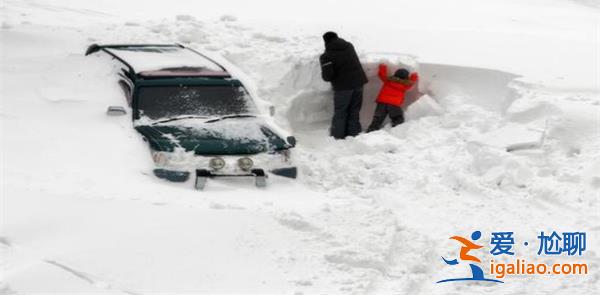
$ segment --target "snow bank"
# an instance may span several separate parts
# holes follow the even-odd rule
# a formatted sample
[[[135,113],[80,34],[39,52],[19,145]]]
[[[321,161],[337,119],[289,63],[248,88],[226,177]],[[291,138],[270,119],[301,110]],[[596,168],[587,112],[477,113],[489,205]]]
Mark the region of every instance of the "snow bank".
[[[519,76],[509,73],[495,70],[425,63],[419,64],[414,56],[396,53],[366,53],[361,55],[361,60],[369,81],[364,87],[363,106],[361,110],[361,123],[364,129],[370,123],[376,105],[375,100],[381,88],[382,84],[377,74],[379,64],[384,63],[388,65],[390,73],[400,68],[405,68],[412,72],[417,71],[421,78],[419,84],[408,92],[404,106],[407,120],[413,120],[424,117],[441,115],[446,108],[458,103],[469,105],[475,105],[487,111],[503,113],[514,100],[516,95],[509,84]],[[329,84],[322,81],[319,63],[317,56],[309,56],[292,64],[289,72],[285,75],[275,91],[286,96],[284,100],[277,100],[277,107],[286,110],[286,117],[293,131],[302,131],[327,128],[332,117],[333,111],[332,101],[333,93]],[[458,95],[460,99],[453,99]]]
[[[289,95],[288,102],[277,102],[286,112],[286,117],[292,129],[296,131],[310,130],[328,128],[333,112],[333,92],[329,83],[324,82],[321,77],[321,71],[317,56],[308,56],[292,65],[288,72],[282,80],[281,85],[277,87],[277,92]],[[390,73],[400,68],[405,68],[412,72],[418,70],[418,64],[414,56],[392,53],[365,53],[360,56],[363,67],[369,81],[364,87],[363,98],[363,105],[360,116],[362,125],[366,126],[370,123],[376,105],[375,101],[382,84],[378,76],[378,64],[383,63],[388,64]],[[412,117],[435,113],[440,111],[434,103],[430,101],[418,107],[418,115],[406,115]],[[418,86],[407,94],[407,105],[415,101],[418,94]]]

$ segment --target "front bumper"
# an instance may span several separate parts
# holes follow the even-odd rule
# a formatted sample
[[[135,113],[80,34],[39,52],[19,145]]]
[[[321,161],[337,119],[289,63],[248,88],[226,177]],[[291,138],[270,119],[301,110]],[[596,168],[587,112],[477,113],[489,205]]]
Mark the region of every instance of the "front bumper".
[[[154,171],[156,177],[175,182],[186,182],[195,171],[196,175],[209,178],[220,177],[253,177],[257,176],[255,172],[259,170],[269,172],[276,175],[291,178],[296,178],[297,174],[297,168],[293,166],[290,157],[289,150],[283,152],[271,154],[266,153],[251,155],[232,155],[218,156],[225,161],[225,166],[221,169],[212,169],[209,163],[211,159],[217,156],[207,156],[195,155],[188,153],[163,153],[162,157],[167,157],[167,160],[157,161],[156,153],[152,153],[156,164]],[[254,164],[251,169],[241,169],[238,164],[238,160],[243,157],[247,157],[251,159]]]
[[[159,178],[174,182],[184,182],[188,180],[192,172],[188,171],[170,170],[159,168],[153,170],[154,175]],[[243,173],[221,173],[217,171],[212,171],[208,170],[198,169],[196,172],[196,176],[206,177],[210,178],[219,177],[253,177],[258,176],[256,172],[251,171]],[[267,171],[273,174],[284,177],[296,179],[297,175],[297,167],[293,166],[290,167],[280,168]],[[255,170],[263,170],[261,169],[252,169]],[[202,171],[200,173],[197,171]]]

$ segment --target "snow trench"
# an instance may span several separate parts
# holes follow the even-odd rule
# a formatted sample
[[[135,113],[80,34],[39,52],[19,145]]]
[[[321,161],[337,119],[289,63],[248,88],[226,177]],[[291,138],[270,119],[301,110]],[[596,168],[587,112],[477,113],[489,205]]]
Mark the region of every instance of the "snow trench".
[[[436,116],[444,112],[444,103],[450,103],[453,96],[460,96],[469,99],[463,102],[479,106],[486,110],[497,113],[504,113],[511,102],[515,100],[516,91],[508,85],[518,76],[514,74],[497,70],[428,63],[419,64],[412,56],[397,54],[366,54],[362,56],[363,65],[369,81],[364,87],[363,98],[363,105],[361,111],[361,123],[364,129],[369,124],[376,105],[375,100],[383,83],[377,76],[378,63],[382,62],[388,64],[391,72],[401,67],[418,72],[421,78],[419,84],[408,92],[403,107],[406,113],[406,120],[412,120],[427,116]],[[277,92],[290,94],[290,100],[284,105],[286,118],[293,131],[311,130],[328,128],[333,112],[333,106],[332,102],[333,92],[328,84],[321,81],[319,62],[316,58],[298,61],[284,77],[283,83]]]

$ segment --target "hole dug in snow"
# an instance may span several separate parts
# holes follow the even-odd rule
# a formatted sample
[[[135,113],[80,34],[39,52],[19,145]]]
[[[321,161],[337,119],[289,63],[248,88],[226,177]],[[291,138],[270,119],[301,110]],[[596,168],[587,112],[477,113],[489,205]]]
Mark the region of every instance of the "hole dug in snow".
[[[366,129],[372,118],[376,105],[375,101],[382,85],[377,73],[379,63],[384,63],[388,65],[390,74],[399,68],[407,68],[410,72],[417,71],[421,78],[418,85],[407,93],[404,105],[406,121],[414,120],[424,117],[441,115],[448,108],[464,107],[464,105],[471,105],[493,113],[502,114],[515,98],[515,92],[509,87],[509,83],[519,76],[509,73],[495,70],[447,65],[425,63],[420,65],[413,56],[400,54],[384,53],[368,53],[361,56],[361,60],[369,81],[364,87],[362,108],[360,118],[363,129]],[[309,60],[302,60],[295,64],[284,78],[279,89],[281,93],[290,97],[287,103],[285,115],[293,132],[308,132],[318,130],[322,132],[328,129],[333,113],[333,92],[329,84],[321,80],[320,66],[316,57]]]

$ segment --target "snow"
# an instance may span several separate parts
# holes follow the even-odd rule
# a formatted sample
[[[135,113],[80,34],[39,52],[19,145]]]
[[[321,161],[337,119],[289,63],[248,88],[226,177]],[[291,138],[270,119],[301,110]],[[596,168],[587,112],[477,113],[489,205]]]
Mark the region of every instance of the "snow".
[[[597,269],[599,240],[600,138],[600,51],[598,6],[595,1],[542,0],[474,1],[363,2],[347,1],[341,9],[336,1],[267,2],[230,1],[208,5],[189,0],[172,3],[109,0],[84,3],[72,0],[3,1],[0,5],[0,182],[1,186],[0,289],[4,293],[162,293],[407,294],[500,293],[595,294],[599,288]],[[133,128],[129,116],[109,117],[104,114],[108,105],[125,105],[110,58],[102,55],[82,56],[90,43],[171,43],[175,41],[204,52],[242,80],[264,113],[271,105],[277,109],[272,121],[299,138],[293,157],[300,169],[297,181],[271,175],[268,188],[255,188],[251,179],[210,179],[204,192],[195,191],[190,183],[173,184],[153,177],[150,151]],[[534,239],[539,231],[586,231],[587,247],[584,258],[591,266],[590,276],[513,276],[501,285],[436,285],[437,280],[465,274],[460,269],[449,270],[439,257],[456,255],[448,236],[466,235],[474,230],[490,231],[511,230],[520,238]],[[405,124],[341,141],[326,137],[332,110],[330,86],[321,80],[317,57],[323,49],[320,34],[332,29],[356,45],[370,80],[365,89],[361,122],[368,125],[380,83],[375,75],[378,62],[419,71],[421,82],[409,96]],[[520,258],[537,260],[536,249],[517,247]]]

